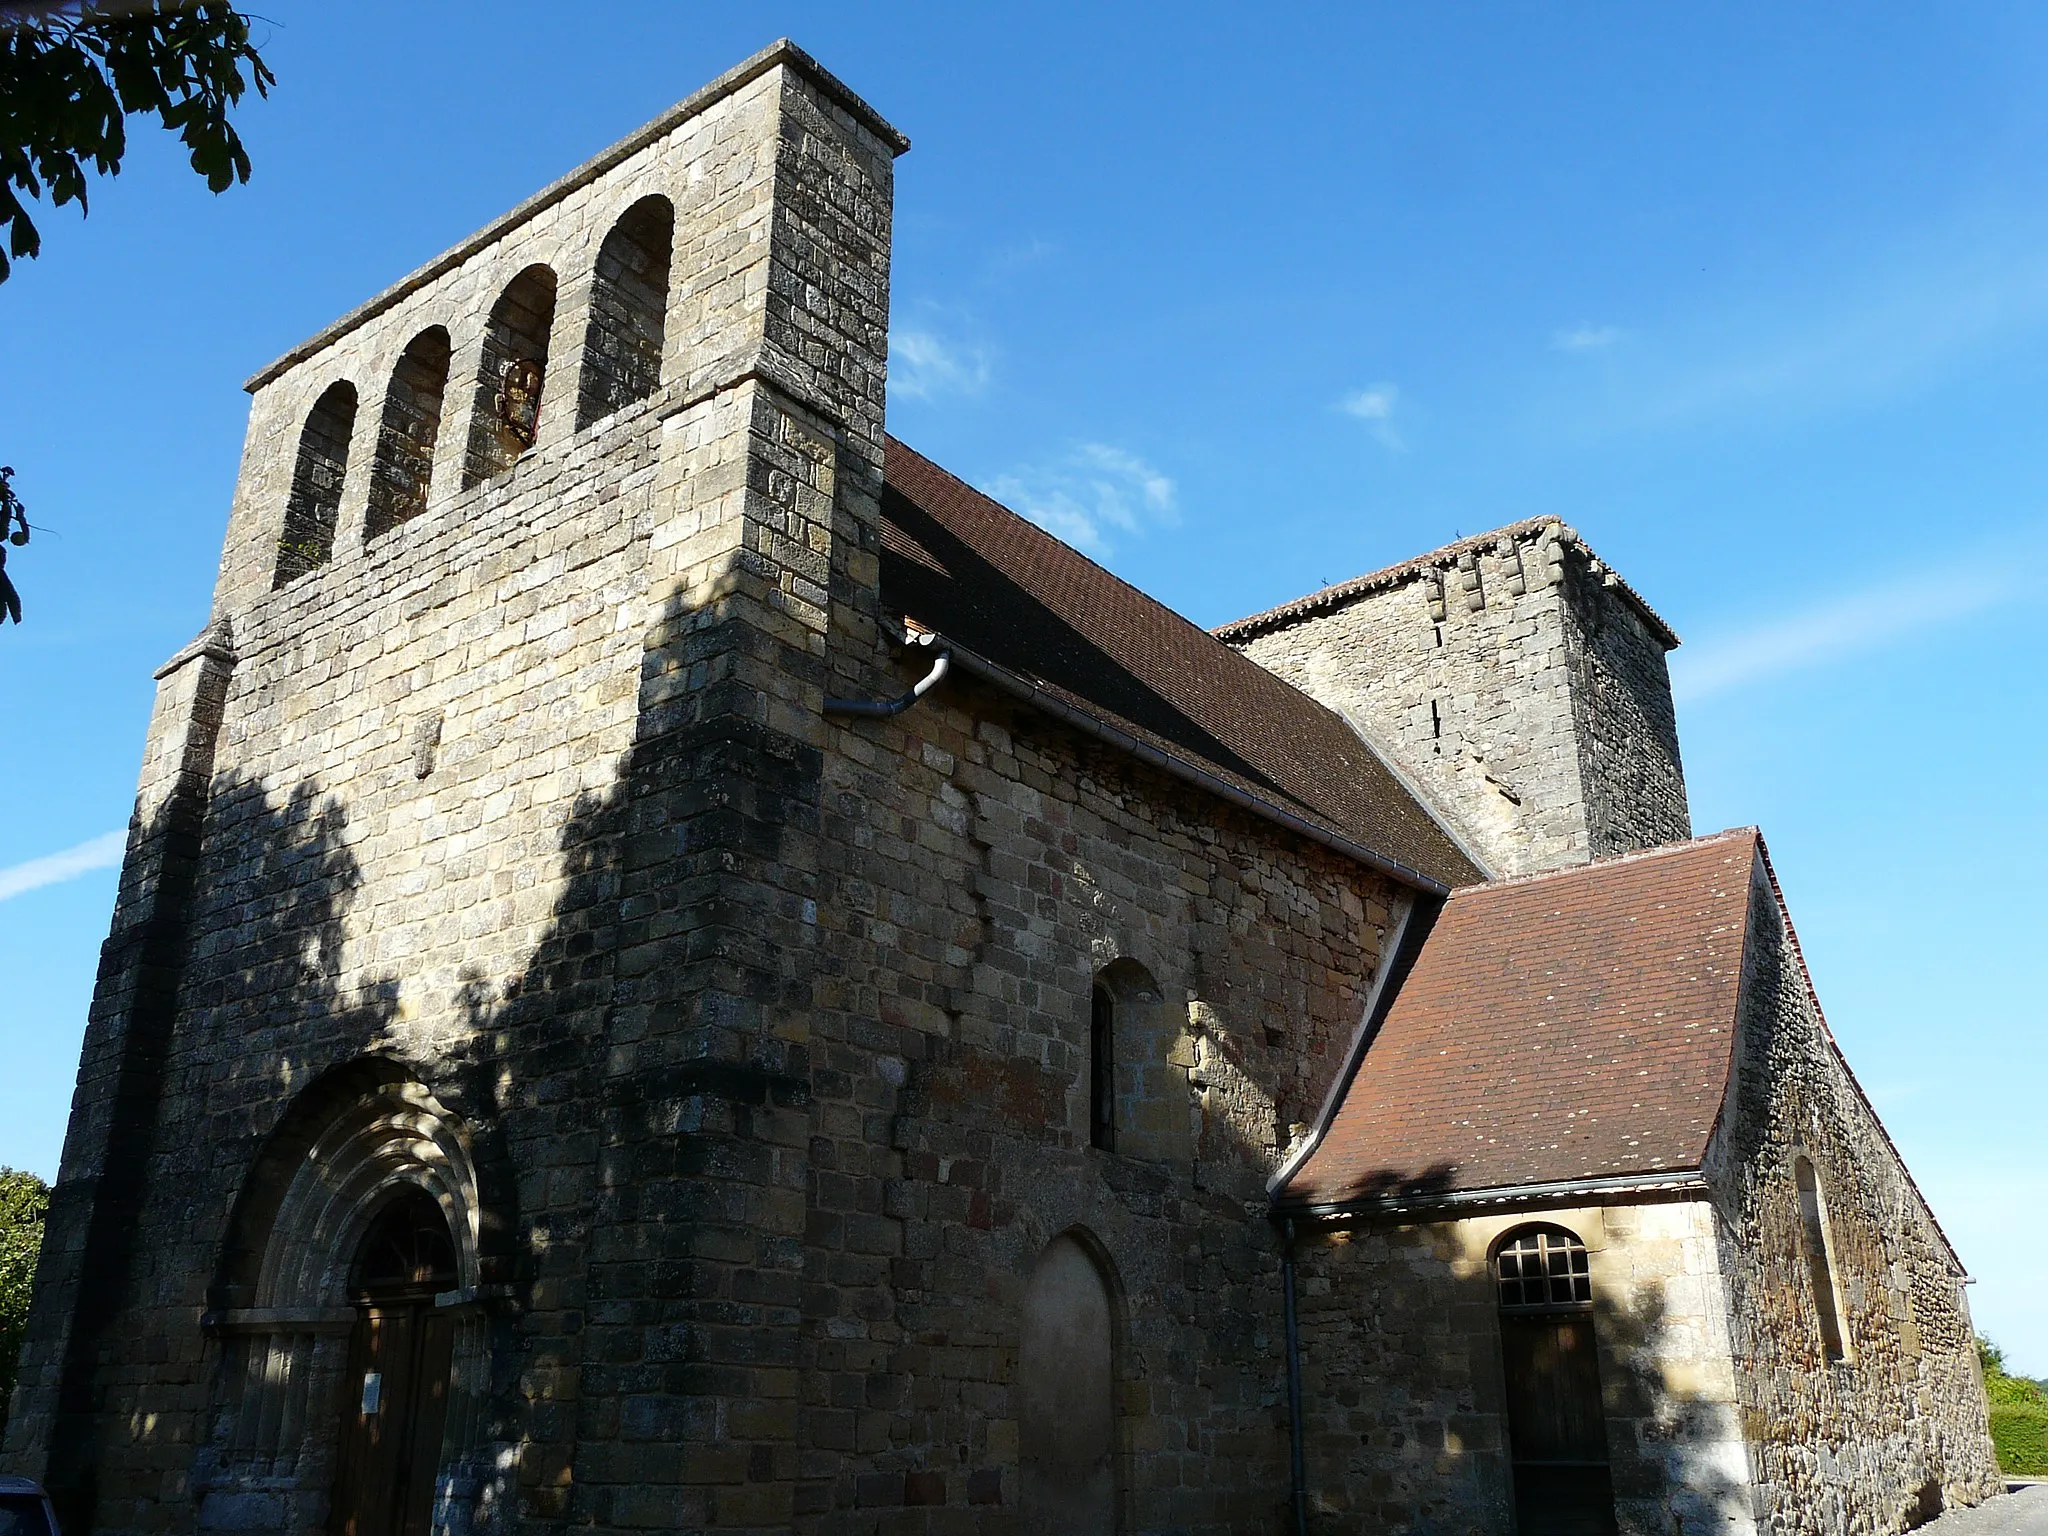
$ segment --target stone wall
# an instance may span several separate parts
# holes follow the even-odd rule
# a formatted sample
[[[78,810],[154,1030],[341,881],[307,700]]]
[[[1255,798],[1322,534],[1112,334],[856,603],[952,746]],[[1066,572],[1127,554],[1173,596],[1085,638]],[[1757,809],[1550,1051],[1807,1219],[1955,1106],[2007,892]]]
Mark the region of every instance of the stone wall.
[[[293,1128],[292,1106],[343,1094],[358,1064],[382,1062],[460,1125],[486,1219],[460,1240],[477,1285],[455,1303],[488,1335],[475,1412],[451,1421],[440,1517],[449,1530],[520,1519],[676,1524],[702,1518],[712,1447],[740,1456],[751,1485],[721,1496],[726,1527],[783,1528],[796,1455],[788,1423],[728,1405],[772,1395],[772,1330],[721,1332],[704,1320],[802,1243],[804,1170],[803,1061],[800,962],[827,670],[863,683],[881,663],[872,646],[893,133],[806,58],[776,47],[259,375],[209,635],[164,672],[115,924],[96,993],[8,1449],[10,1465],[48,1478],[71,1529],[321,1528],[339,1407],[332,1306],[272,1318],[231,1303],[225,1246],[232,1216]],[[658,191],[678,213],[663,385],[634,406],[578,429],[576,381],[598,246],[621,212]],[[502,477],[462,486],[486,317],[507,281],[542,262],[560,278],[536,439]],[[370,543],[364,529],[386,383],[412,339],[440,325],[454,340],[425,509]],[[302,420],[337,381],[360,393],[331,552],[272,592]],[[251,1358],[250,1331],[311,1335],[310,1387],[265,1397],[311,1416],[240,1424],[229,1359]],[[689,1206],[722,1208],[777,1253],[761,1263],[683,1218]],[[827,659],[828,607],[852,651]]]
[[[1247,655],[1350,718],[1494,874],[1509,875],[1558,868],[1691,835],[1665,657],[1669,634],[1567,528],[1530,522],[1487,535],[1218,631]]]
[[[1694,1198],[1630,1205],[1533,1208],[1461,1218],[1303,1228],[1298,1255],[1305,1433],[1312,1528],[1494,1532],[1511,1528],[1513,1507],[1498,1308],[1489,1255],[1502,1236],[1530,1221],[1565,1226],[1588,1245],[1607,1432],[1620,1528],[1624,1533],[1749,1532],[1746,1458],[1729,1347],[1727,1304],[1714,1214],[1705,1200]]]
[[[820,892],[812,1274],[838,1281],[808,1292],[814,1342],[800,1390],[819,1532],[956,1530],[938,1504],[975,1511],[977,1530],[1017,1529],[1020,1308],[1036,1257],[1061,1233],[1083,1233],[1117,1297],[1120,1529],[1217,1533],[1277,1528],[1285,1515],[1287,1445],[1278,1249],[1263,1191],[1292,1131],[1325,1095],[1376,972],[1396,893],[1384,880],[1086,742],[1006,698],[956,679],[897,721],[845,727],[825,763],[827,877]],[[1118,996],[1119,1049],[1153,1065],[1158,1092],[1141,1105],[1125,1094],[1115,1153],[1090,1147],[1088,1048],[1092,984],[1104,975]]]
[[[1759,860],[1748,944],[1737,1070],[1710,1169],[1729,1240],[1724,1244],[1738,1385],[1757,1481],[1759,1527],[1776,1533],[1895,1532],[1919,1523],[1945,1505],[1975,1503],[1998,1489],[1961,1268],[1828,1034],[1766,863]],[[1803,1154],[1817,1169],[1847,1357],[1833,1362],[1825,1350],[1792,1162]]]
[[[1396,892],[1383,877],[1149,771],[963,679],[897,722],[828,722],[822,698],[903,687],[876,606],[891,138],[806,60],[780,50],[259,376],[210,633],[165,672],[117,921],[96,999],[8,1451],[9,1467],[48,1476],[74,1530],[310,1532],[324,1528],[344,1388],[348,1245],[392,1180],[439,1190],[458,1245],[456,1395],[436,1498],[438,1529],[933,1531],[1021,1528],[1017,1390],[1024,1287],[1041,1252],[1062,1233],[1095,1258],[1115,1301],[1116,1491],[1125,1529],[1224,1532],[1275,1524],[1286,1495],[1280,1292],[1264,1179],[1326,1091],[1375,971]],[[578,372],[600,242],[622,212],[658,192],[677,212],[662,383],[644,400],[577,428]],[[536,436],[504,474],[464,489],[487,317],[507,281],[543,262],[559,280]],[[424,506],[364,537],[387,384],[415,339],[440,325],[452,347]],[[337,381],[360,394],[331,552],[273,591],[288,486],[306,411]],[[1119,994],[1121,1151],[1089,1147],[1087,1040],[1097,973]],[[313,1148],[330,1123],[365,1127],[361,1185],[287,1226],[269,1213],[321,1195]],[[327,1233],[298,1306],[267,1305],[276,1231]]]

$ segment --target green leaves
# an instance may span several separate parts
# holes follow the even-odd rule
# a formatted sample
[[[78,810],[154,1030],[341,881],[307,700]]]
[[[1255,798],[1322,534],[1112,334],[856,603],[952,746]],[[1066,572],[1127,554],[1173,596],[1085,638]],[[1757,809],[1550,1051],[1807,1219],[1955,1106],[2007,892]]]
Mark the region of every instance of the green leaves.
[[[216,194],[249,178],[250,158],[228,115],[250,85],[266,97],[275,78],[251,42],[248,16],[216,0],[146,0],[77,0],[72,4],[0,7],[0,228],[7,230],[6,252],[0,255],[0,282],[9,274],[9,258],[34,257],[41,238],[22,200],[47,197],[55,207],[74,201],[87,209],[89,175],[117,175],[126,150],[125,119],[151,112],[186,145],[192,167]]]
[[[0,1166],[0,1429],[4,1429],[7,1406],[14,1385],[49,1201],[49,1189],[37,1175]]]

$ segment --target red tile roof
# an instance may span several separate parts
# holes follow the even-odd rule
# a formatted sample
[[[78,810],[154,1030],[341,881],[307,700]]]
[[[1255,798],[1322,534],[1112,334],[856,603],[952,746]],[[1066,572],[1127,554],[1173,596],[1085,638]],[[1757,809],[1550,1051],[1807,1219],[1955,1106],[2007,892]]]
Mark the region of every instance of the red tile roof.
[[[1037,685],[1062,702],[1447,887],[1471,882],[1482,874],[1343,718],[1053,537],[892,438],[887,443],[882,538],[882,593],[885,606]]]
[[[1579,868],[1458,890],[1450,896],[1377,1032],[1319,1145],[1278,1193],[1285,1204],[1318,1206],[1698,1169],[1718,1119],[1731,1071],[1743,953],[1760,845],[1755,829],[1744,829]]]

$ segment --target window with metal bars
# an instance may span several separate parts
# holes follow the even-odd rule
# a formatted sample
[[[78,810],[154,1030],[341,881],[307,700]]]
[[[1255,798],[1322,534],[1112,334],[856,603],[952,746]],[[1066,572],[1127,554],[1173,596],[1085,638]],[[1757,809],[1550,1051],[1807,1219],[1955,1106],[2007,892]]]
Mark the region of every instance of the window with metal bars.
[[[1557,1226],[1530,1226],[1509,1235],[1496,1252],[1495,1271],[1502,1311],[1556,1310],[1591,1307],[1591,1296],[1588,1251],[1576,1234]]]

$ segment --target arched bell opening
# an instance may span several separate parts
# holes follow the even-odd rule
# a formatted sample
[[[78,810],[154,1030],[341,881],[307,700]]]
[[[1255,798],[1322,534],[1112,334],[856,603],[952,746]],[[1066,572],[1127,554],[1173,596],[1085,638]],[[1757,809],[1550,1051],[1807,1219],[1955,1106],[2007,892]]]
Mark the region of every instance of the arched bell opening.
[[[641,198],[618,219],[601,245],[592,279],[582,362],[577,417],[578,430],[652,394],[660,382],[674,227],[674,209],[667,198],[657,195]]]
[[[427,505],[451,359],[449,331],[437,325],[424,330],[409,343],[395,366],[386,391],[367,506],[364,536],[368,542],[422,513]]]
[[[273,590],[281,589],[299,577],[327,563],[332,556],[357,407],[357,393],[353,385],[345,381],[330,384],[312,407],[301,430],[274,569]]]
[[[553,269],[537,263],[525,269],[509,282],[492,308],[486,326],[476,386],[463,483],[467,488],[507,473],[538,438],[558,282]]]

